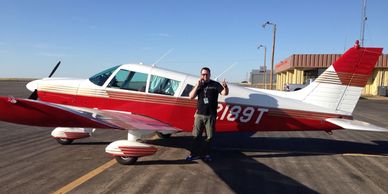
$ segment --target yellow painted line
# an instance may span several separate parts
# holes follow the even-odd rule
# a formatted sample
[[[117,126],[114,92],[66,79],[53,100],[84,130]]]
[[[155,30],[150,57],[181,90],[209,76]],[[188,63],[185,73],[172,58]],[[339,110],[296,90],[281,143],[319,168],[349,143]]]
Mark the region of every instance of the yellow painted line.
[[[351,156],[366,157],[387,157],[387,155],[382,155],[368,154],[351,153],[345,153],[341,155],[346,156]]]
[[[80,185],[94,177],[115,164],[117,164],[116,163],[115,159],[113,159],[111,160],[97,168],[93,170],[81,177],[68,184],[60,189],[54,192],[53,194],[63,194],[67,193]]]

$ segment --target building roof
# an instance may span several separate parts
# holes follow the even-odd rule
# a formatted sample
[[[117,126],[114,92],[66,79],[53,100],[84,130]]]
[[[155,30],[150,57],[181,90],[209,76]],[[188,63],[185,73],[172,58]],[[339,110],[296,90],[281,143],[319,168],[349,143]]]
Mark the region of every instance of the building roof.
[[[335,62],[338,58],[342,56],[342,54],[294,54],[289,57],[281,61],[277,64],[275,66],[275,72],[278,73],[285,71],[290,70],[297,68],[326,68],[328,67]],[[385,54],[381,55],[377,63],[375,68],[388,68],[388,54]]]

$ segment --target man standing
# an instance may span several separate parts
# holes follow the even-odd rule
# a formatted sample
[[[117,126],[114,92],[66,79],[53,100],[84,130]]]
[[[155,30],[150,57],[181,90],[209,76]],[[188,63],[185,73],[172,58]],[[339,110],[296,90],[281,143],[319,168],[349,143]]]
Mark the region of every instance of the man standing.
[[[219,82],[214,81],[210,79],[211,74],[209,68],[203,67],[200,73],[201,73],[200,78],[195,86],[192,90],[189,95],[192,100],[198,95],[197,110],[195,117],[194,125],[192,133],[194,140],[190,155],[185,160],[190,161],[203,157],[204,161],[211,161],[210,153],[211,145],[215,131],[216,119],[217,115],[218,97],[219,94],[226,96],[229,92],[229,90],[225,80],[222,82],[222,86]],[[205,139],[203,139],[202,135],[204,127],[206,131]]]

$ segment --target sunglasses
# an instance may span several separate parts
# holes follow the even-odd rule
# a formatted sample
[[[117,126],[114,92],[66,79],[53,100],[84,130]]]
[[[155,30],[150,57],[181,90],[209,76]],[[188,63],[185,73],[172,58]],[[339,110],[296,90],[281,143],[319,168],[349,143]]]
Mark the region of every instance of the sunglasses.
[[[201,74],[202,76],[206,76],[210,74]]]

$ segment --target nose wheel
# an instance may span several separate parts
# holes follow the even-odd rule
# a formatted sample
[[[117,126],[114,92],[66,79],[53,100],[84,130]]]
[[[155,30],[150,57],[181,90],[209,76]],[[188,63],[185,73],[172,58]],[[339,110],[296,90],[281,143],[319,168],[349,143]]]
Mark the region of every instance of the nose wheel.
[[[138,157],[124,156],[115,156],[116,161],[121,164],[126,165],[131,165],[136,163],[138,159]]]

